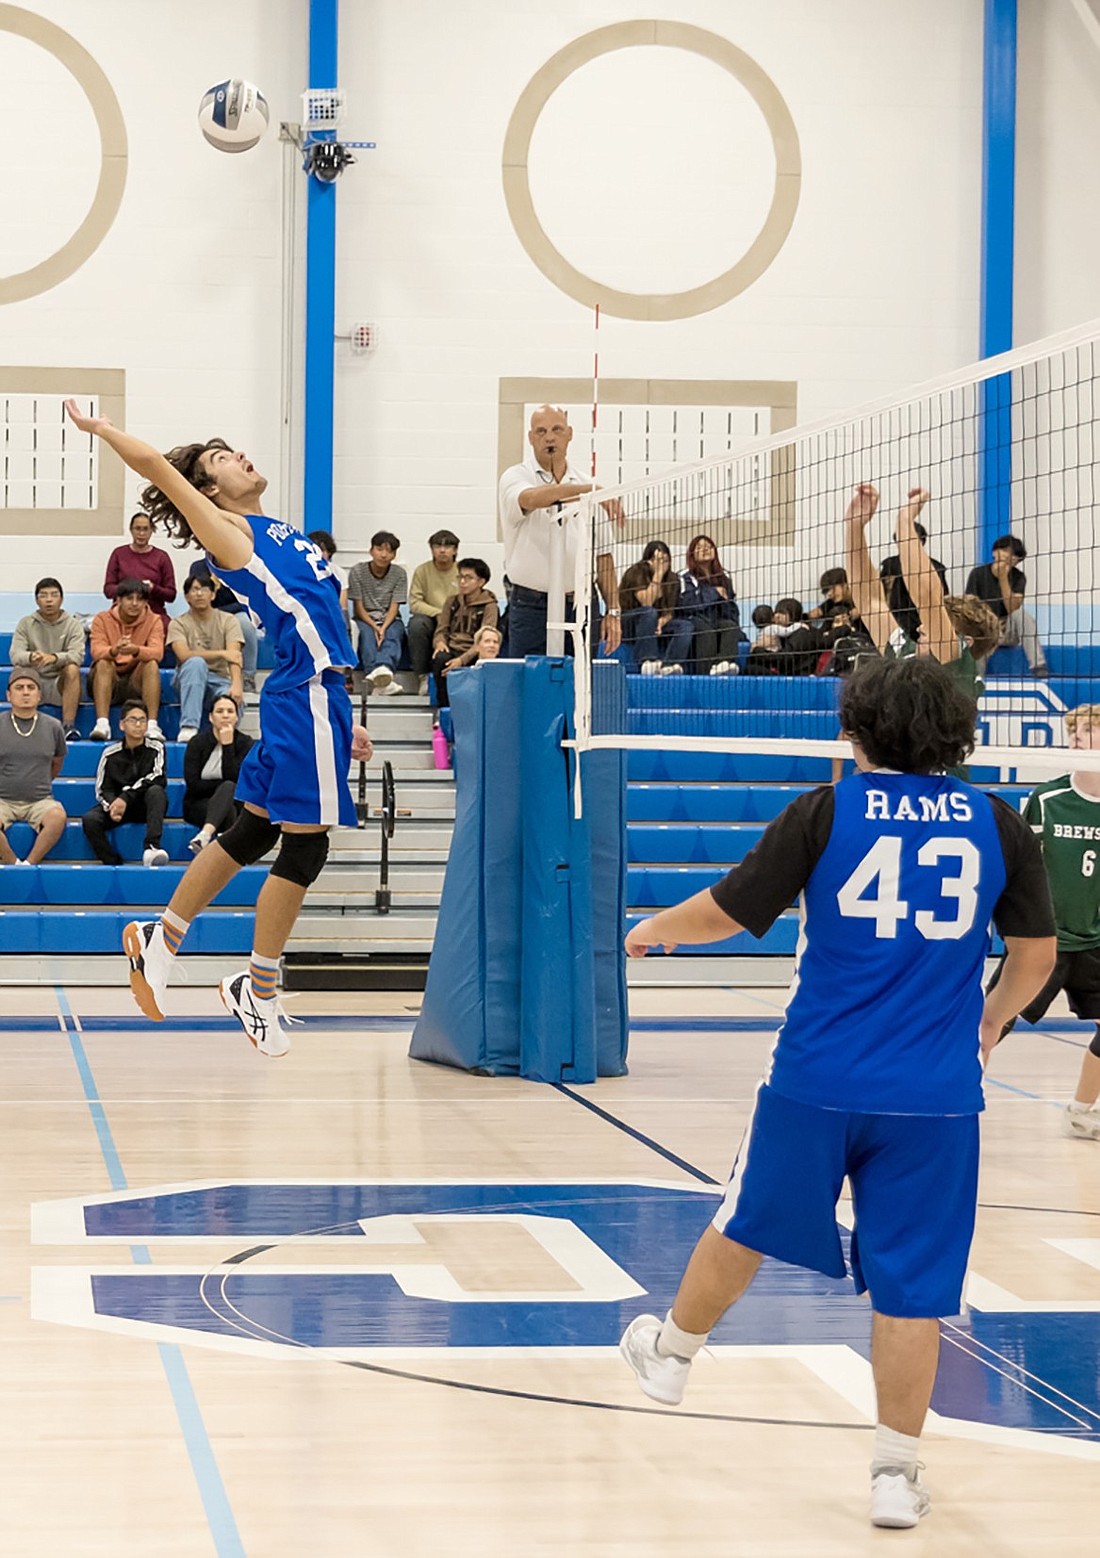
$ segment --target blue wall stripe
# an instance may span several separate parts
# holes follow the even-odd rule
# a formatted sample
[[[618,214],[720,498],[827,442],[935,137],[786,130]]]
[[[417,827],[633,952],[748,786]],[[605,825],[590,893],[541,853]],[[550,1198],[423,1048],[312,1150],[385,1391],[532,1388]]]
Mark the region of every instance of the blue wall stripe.
[[[309,175],[307,203],[304,436],[304,530],[332,527],[333,465],[336,223],[336,182],[324,183]],[[310,0],[309,85],[312,89],[337,87],[338,29],[338,0]],[[313,139],[334,139],[334,132],[316,132]]]
[[[1015,145],[1016,128],[1017,0],[985,0],[984,13],[981,229],[980,354],[983,358],[1011,349],[1013,338]],[[978,424],[978,559],[989,560],[992,540],[1009,530],[1011,515],[1011,376],[1005,373],[980,384]]]
[[[182,1353],[177,1345],[158,1343],[158,1350],[217,1554],[222,1558],[247,1558]],[[55,996],[66,1025],[66,1031],[113,1190],[129,1189],[98,1088],[64,988],[55,987]],[[130,1247],[135,1264],[151,1265],[151,1256],[147,1246]]]

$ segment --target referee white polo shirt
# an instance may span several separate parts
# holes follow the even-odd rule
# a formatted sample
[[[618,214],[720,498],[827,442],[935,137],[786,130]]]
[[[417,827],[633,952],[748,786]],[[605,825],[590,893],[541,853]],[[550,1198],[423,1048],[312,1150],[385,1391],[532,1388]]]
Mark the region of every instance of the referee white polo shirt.
[[[540,466],[532,455],[529,460],[508,468],[499,479],[499,511],[504,540],[505,570],[510,582],[544,594],[548,589],[551,526],[558,522],[558,508],[537,508],[525,514],[519,506],[520,493],[537,486],[556,484],[556,478]],[[562,506],[560,511],[566,539],[566,579],[569,594],[574,579],[579,532],[579,506],[576,502]],[[601,508],[597,522],[595,554],[612,554],[612,535],[610,523]],[[562,483],[583,485],[590,479],[567,464]]]

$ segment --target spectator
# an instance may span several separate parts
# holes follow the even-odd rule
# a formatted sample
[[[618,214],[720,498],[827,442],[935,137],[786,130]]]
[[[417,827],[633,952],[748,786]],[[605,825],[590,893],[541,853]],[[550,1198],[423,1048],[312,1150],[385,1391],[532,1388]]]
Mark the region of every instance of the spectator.
[[[1022,646],[1033,675],[1045,678],[1049,673],[1034,616],[1024,608],[1027,575],[1016,565],[1027,556],[1025,544],[1013,535],[1007,534],[993,541],[991,562],[974,568],[967,579],[966,594],[977,596],[993,611],[999,622],[1001,645]],[[983,671],[988,661],[987,657],[978,664]]]
[[[700,534],[692,540],[687,549],[686,568],[680,575],[680,608],[693,629],[693,652],[696,671],[713,675],[737,674],[737,645],[744,636],[740,628],[739,612],[731,580],[721,564],[716,545],[710,537]]]
[[[671,555],[665,543],[653,540],[646,547],[641,561],[624,570],[619,587],[623,641],[630,645],[641,673],[647,675],[682,673],[691,656],[692,624],[677,613],[681,592],[680,580],[671,570]]]
[[[851,604],[850,591],[847,574],[843,568],[838,567],[824,571],[820,577],[819,588],[823,598],[820,605],[811,609],[806,615],[807,620],[821,622],[826,626],[836,611],[845,609]]]
[[[574,432],[562,407],[541,406],[532,414],[528,438],[533,455],[502,473],[498,488],[499,511],[505,546],[505,574],[509,582],[508,626],[510,654],[517,658],[546,653],[547,594],[549,587],[551,529],[554,524],[565,526],[564,578],[571,583],[575,575],[579,520],[576,499],[594,487],[567,463],[567,451]],[[609,520],[622,520],[622,511],[616,499],[602,506],[603,517],[598,521],[595,540],[596,586],[606,608],[600,631],[603,654],[613,655],[621,643],[620,607]],[[575,621],[573,594],[565,594],[565,621]],[[598,619],[598,604],[593,596],[592,620]]]
[[[243,687],[245,692],[255,692],[258,661],[258,642],[261,630],[258,626],[246,602],[224,583],[204,558],[198,558],[190,567],[188,577],[208,577],[213,580],[216,588],[212,603],[214,610],[235,616],[243,636],[242,653]],[[187,591],[185,582],[184,589],[185,596]]]
[[[196,736],[204,714],[216,697],[226,693],[239,704],[243,702],[242,665],[243,634],[236,615],[214,610],[212,603],[217,587],[211,575],[188,576],[183,588],[189,609],[171,621],[168,641],[178,662],[174,678],[180,697],[180,719],[179,740],[186,743]]]
[[[339,583],[341,609],[346,615],[348,595],[348,573],[333,561],[337,552],[337,546],[332,533],[324,530],[314,530],[309,532],[307,538],[317,546],[331,566],[331,571]]]
[[[185,791],[182,808],[184,819],[199,830],[189,842],[190,852],[197,854],[236,821],[240,808],[235,799],[236,784],[242,762],[253,743],[252,738],[238,729],[239,705],[227,692],[216,695],[210,710],[209,726],[188,742],[184,758]]]
[[[106,835],[123,822],[144,822],[146,830],[142,857],[144,866],[153,867],[167,863],[169,856],[160,845],[167,802],[165,770],[165,748],[162,740],[146,740],[151,724],[145,706],[139,699],[128,699],[121,708],[120,725],[123,740],[106,747],[101,755],[95,782],[96,802],[82,818],[83,830],[100,863],[122,865],[122,858],[112,846]]]
[[[400,661],[404,644],[404,630],[398,607],[407,600],[407,581],[405,569],[393,562],[401,542],[391,532],[381,531],[372,536],[369,562],[359,563],[352,568],[349,583],[349,596],[359,628],[358,650],[360,666],[372,691],[385,694],[399,694],[402,690],[393,675]]]
[[[142,581],[132,578],[121,581],[114,606],[97,614],[93,620],[90,638],[93,667],[89,677],[96,715],[91,740],[110,740],[111,733],[108,715],[112,704],[135,699],[142,703],[149,716],[147,735],[152,740],[161,741],[165,739],[157,721],[160,697],[160,666],[164,652],[164,636],[161,618],[152,611],[148,603],[148,590]]]
[[[889,556],[882,561],[879,571],[888,606],[897,625],[909,640],[915,643],[920,639],[921,619],[906,583],[900,553]],[[929,555],[928,562],[939,576],[944,599],[950,596],[945,565]],[[920,542],[927,550],[927,530],[918,520],[913,527]],[[901,541],[895,531],[894,540],[897,545]]]
[[[409,594],[410,615],[407,626],[409,652],[412,669],[418,676],[418,692],[422,697],[428,693],[428,674],[431,664],[437,620],[445,602],[458,588],[458,573],[456,559],[460,539],[452,532],[443,528],[429,538],[432,559],[417,566],[413,573]]]
[[[773,607],[755,608],[752,620],[761,627],[760,635],[752,646],[745,669],[751,674],[809,675],[815,668],[824,646],[820,632],[804,620],[802,603],[794,598],[783,598]]]
[[[85,636],[82,621],[63,610],[63,589],[58,579],[47,577],[40,580],[35,587],[36,611],[20,619],[12,636],[11,661],[13,666],[31,668],[39,679],[43,701],[62,708],[62,723],[66,740],[76,740],[80,737],[75,722],[81,691],[80,668],[85,656]]]
[[[503,636],[499,627],[486,625],[478,629],[474,636],[473,646],[477,653],[476,664],[497,659],[500,655],[503,645]]]
[[[61,771],[66,751],[66,740],[61,723],[51,716],[38,712],[43,689],[33,669],[14,667],[8,678],[9,713],[0,717],[0,863],[7,865],[38,865],[62,835],[67,819],[63,806],[52,797],[51,785]],[[28,822],[38,833],[26,861],[18,859],[7,839],[7,828],[14,822]]]
[[[110,600],[117,600],[123,582],[136,579],[145,583],[150,608],[161,619],[163,632],[167,636],[168,624],[167,604],[176,599],[177,589],[173,565],[169,553],[151,544],[155,526],[151,517],[143,511],[137,511],[130,521],[131,544],[116,547],[108,559],[104,583],[104,594]]]
[[[496,627],[499,617],[496,595],[486,588],[491,576],[489,566],[479,558],[463,558],[457,564],[458,590],[446,600],[437,620],[433,648],[432,669],[435,681],[437,707],[449,706],[445,677],[452,671],[473,664],[478,658],[474,635],[483,627]]]

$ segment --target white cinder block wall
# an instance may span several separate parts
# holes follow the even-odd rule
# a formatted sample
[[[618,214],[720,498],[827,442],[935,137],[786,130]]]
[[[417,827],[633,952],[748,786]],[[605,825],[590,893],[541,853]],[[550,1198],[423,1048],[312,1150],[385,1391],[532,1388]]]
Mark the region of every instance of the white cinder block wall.
[[[339,182],[337,330],[363,320],[378,326],[378,349],[362,359],[337,346],[334,530],[349,563],[380,525],[398,531],[410,567],[441,523],[496,566],[497,381],[503,376],[587,376],[592,365],[592,316],[534,268],[511,227],[502,194],[500,150],[517,96],[548,57],[585,31],[652,13],[620,0],[549,7],[541,0],[343,0],[340,77],[351,102],[344,137],[378,141]],[[795,379],[805,420],[961,366],[977,354],[982,0],[694,0],[665,0],[659,15],[719,32],[753,57],[778,86],[797,124],[804,166],[800,207],[789,239],[770,269],[740,297],[701,317],[659,325],[603,317],[599,341],[605,377]],[[221,432],[271,474],[270,511],[301,518],[297,494],[279,492],[282,154],[274,128],[256,151],[231,158],[206,147],[194,122],[201,91],[228,73],[256,80],[278,119],[297,119],[307,68],[307,0],[31,0],[30,8],[74,34],[110,77],[129,133],[129,175],[122,209],[108,238],[82,269],[46,295],[0,308],[0,361],[125,368],[130,428],[160,445]],[[549,102],[531,144],[531,182],[540,217],[567,258],[610,284],[630,290],[675,290],[704,281],[743,251],[770,190],[769,148],[754,107],[718,68],[681,51],[629,50],[584,67]],[[1098,208],[1089,128],[1100,119],[1100,57],[1072,8],[1021,0],[1018,340],[1100,313],[1093,233]],[[98,168],[91,117],[79,89],[43,51],[0,31],[0,82],[10,124],[27,127],[27,161],[8,155],[0,246],[3,275],[43,258],[81,218]],[[49,561],[72,591],[98,589],[108,540],[5,539],[4,591],[28,589]],[[299,174],[299,224],[304,223],[305,177]]]

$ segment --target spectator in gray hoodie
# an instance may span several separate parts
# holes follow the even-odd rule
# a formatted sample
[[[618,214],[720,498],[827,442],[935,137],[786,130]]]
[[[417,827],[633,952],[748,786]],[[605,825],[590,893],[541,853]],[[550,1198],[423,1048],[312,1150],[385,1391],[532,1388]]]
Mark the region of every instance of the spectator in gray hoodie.
[[[75,723],[81,690],[80,668],[85,658],[85,635],[82,621],[63,609],[64,589],[56,578],[45,577],[35,587],[36,611],[23,617],[16,626],[11,645],[12,667],[33,669],[41,685],[43,703],[61,707],[64,733],[67,742],[80,739]]]

